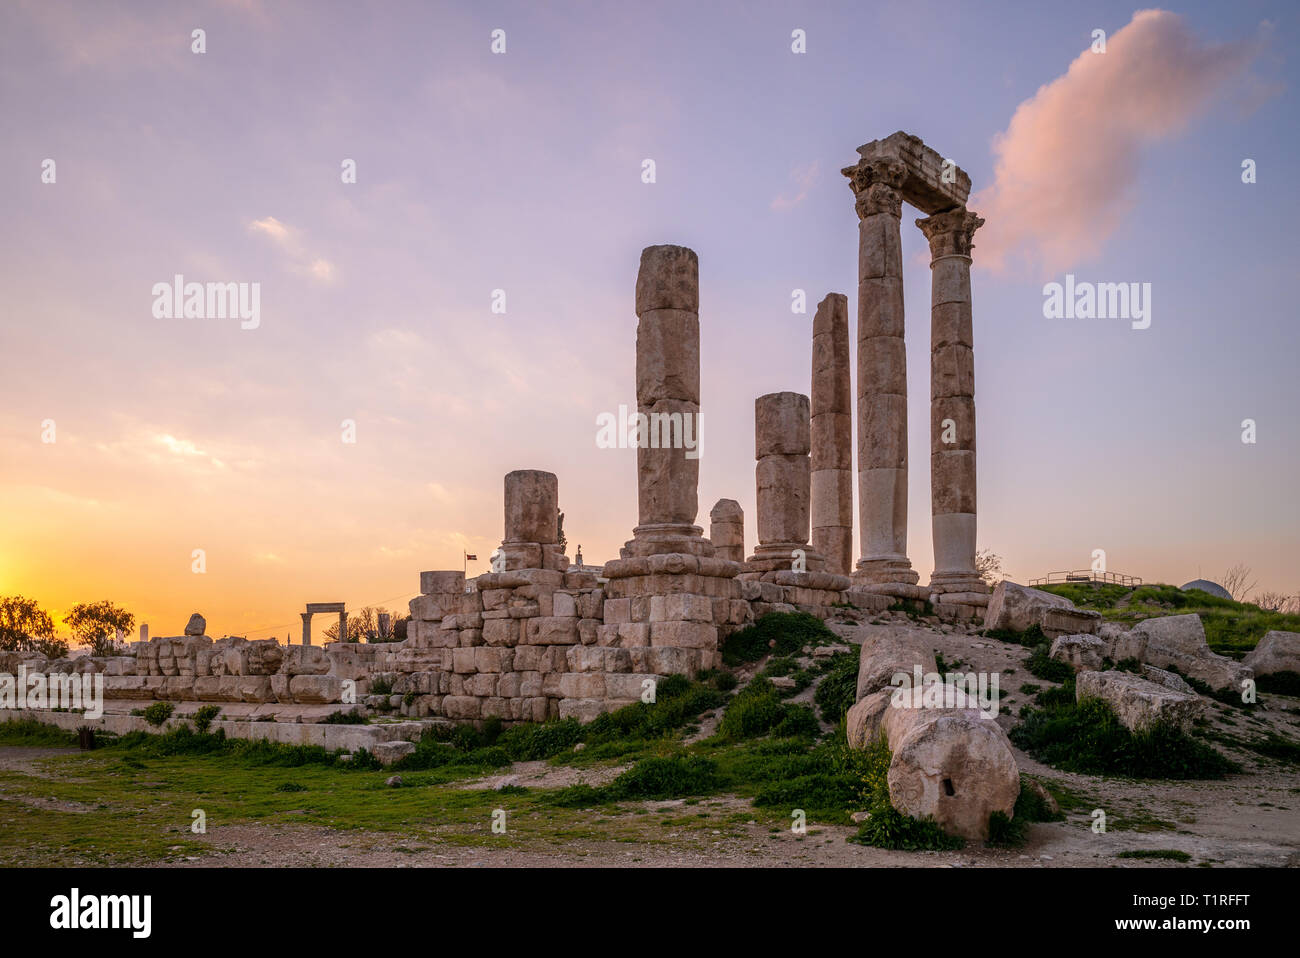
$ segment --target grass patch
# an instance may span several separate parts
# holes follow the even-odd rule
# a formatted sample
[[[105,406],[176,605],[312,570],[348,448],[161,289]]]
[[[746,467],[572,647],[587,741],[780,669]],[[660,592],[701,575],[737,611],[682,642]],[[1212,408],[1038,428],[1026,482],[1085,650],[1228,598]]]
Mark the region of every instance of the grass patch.
[[[787,655],[797,652],[806,647],[828,644],[836,641],[836,637],[820,618],[806,613],[785,613],[775,612],[764,615],[751,625],[737,631],[723,642],[721,650],[723,663],[732,667],[748,662],[757,661],[768,654]]]
[[[1174,849],[1133,849],[1120,852],[1116,857],[1127,859],[1147,859],[1168,860],[1185,863],[1191,860],[1191,855],[1183,851]]]
[[[1010,737],[1015,744],[1046,764],[1067,771],[1089,774],[1109,774],[1144,779],[1221,779],[1231,772],[1240,771],[1240,767],[1209,746],[1176,728],[1160,724],[1135,735],[1124,727],[1108,704],[1096,699],[1086,699],[1078,703],[1066,702],[1028,711],[1020,725],[1011,730]]]
[[[860,656],[857,650],[835,654],[828,662],[825,674],[814,695],[814,700],[823,720],[831,724],[839,724],[856,701],[856,693]]]
[[[1068,663],[1051,659],[1049,655],[1049,645],[1045,642],[1035,647],[1029,658],[1025,660],[1024,665],[1029,672],[1036,677],[1047,681],[1062,682],[1073,679],[1075,675],[1073,667]]]
[[[1256,677],[1256,686],[1259,691],[1272,694],[1300,697],[1300,674],[1294,671],[1287,670]]]
[[[821,731],[813,711],[805,706],[784,703],[777,689],[766,678],[758,677],[731,699],[720,723],[715,738],[721,741],[738,741],[755,738],[770,734],[776,737],[814,737]]]

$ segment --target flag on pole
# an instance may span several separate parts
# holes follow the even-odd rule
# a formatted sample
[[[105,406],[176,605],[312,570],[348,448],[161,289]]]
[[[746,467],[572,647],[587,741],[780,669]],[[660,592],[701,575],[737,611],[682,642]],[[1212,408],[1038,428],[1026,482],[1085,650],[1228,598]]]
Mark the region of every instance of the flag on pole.
[[[477,561],[477,555],[465,553],[465,559],[468,560]]]

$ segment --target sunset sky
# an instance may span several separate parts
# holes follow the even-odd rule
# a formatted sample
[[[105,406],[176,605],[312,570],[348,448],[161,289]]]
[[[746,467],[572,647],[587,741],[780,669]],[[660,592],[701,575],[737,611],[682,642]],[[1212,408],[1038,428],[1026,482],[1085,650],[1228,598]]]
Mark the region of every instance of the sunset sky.
[[[0,8],[0,287],[0,595],[26,594],[59,615],[76,602],[112,598],[161,635],[178,634],[197,609],[213,635],[296,636],[306,601],[405,607],[423,569],[459,569],[467,549],[476,575],[502,537],[502,475],[520,467],[557,472],[567,536],[590,563],[614,558],[636,522],[635,450],[596,447],[596,416],[635,403],[633,290],[641,248],[665,242],[693,247],[700,259],[704,439],[697,523],[721,497],[739,499],[754,543],[753,399],[764,392],[809,390],[812,310],[826,292],[845,292],[856,317],[857,221],[841,168],[857,160],[856,147],[901,129],[917,135],[972,176],[971,208],[986,218],[973,254],[980,545],[998,552],[1013,579],[1086,566],[1104,548],[1110,570],[1177,584],[1245,562],[1265,589],[1300,592],[1300,377],[1297,8],[1293,2],[1208,3],[1137,13],[1132,3],[592,3],[44,3]],[[929,252],[908,208],[903,211],[910,400],[910,558],[925,582],[932,566],[929,507]],[[178,274],[193,282],[260,282],[260,326],[242,330],[237,319],[155,319],[152,287]],[[1044,319],[1043,284],[1077,280],[1152,284],[1151,328],[1116,320]],[[793,289],[807,290],[808,313],[791,313]],[[343,160],[356,160],[357,183],[340,182]],[[807,54],[791,52],[793,30],[806,31]],[[206,53],[191,53],[193,29],[206,31]],[[1257,183],[1242,183],[1242,160],[1255,160]],[[1106,53],[1090,52],[1094,29],[1106,31]],[[506,53],[491,52],[492,30],[505,30]],[[1242,443],[1244,419],[1256,421],[1257,443]],[[643,160],[655,160],[656,183],[642,183]],[[56,182],[42,183],[43,160],[55,160]],[[193,550],[205,550],[206,573],[192,572]],[[490,311],[496,289],[506,292],[506,313]],[[342,442],[344,420],[356,421],[356,443]]]

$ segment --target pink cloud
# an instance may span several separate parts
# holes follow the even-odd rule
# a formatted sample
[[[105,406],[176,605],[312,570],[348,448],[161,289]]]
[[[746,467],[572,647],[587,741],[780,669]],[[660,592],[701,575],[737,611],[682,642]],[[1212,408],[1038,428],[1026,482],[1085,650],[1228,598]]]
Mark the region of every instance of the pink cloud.
[[[979,263],[1001,271],[1012,254],[1022,255],[1049,274],[1095,256],[1131,209],[1143,148],[1179,133],[1208,106],[1214,95],[1257,54],[1258,41],[1201,46],[1179,15],[1163,10],[1136,11],[1131,22],[1108,38],[1105,53],[1081,52],[1066,72],[1019,105],[1006,130],[994,138],[995,182],[972,198],[971,206],[987,219],[976,240]]]

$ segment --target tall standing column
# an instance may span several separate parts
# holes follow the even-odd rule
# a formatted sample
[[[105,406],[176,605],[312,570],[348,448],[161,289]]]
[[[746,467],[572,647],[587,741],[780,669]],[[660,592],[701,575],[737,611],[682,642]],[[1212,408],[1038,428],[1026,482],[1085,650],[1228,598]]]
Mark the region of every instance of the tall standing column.
[[[852,571],[852,492],[853,474],[852,451],[852,395],[850,373],[850,347],[846,296],[832,292],[819,303],[813,323],[811,406],[811,515],[813,548],[826,557],[828,571],[845,576]]]
[[[645,427],[637,440],[639,521],[632,540],[624,546],[624,556],[670,553],[712,554],[712,548],[695,522],[698,506],[700,403],[700,341],[698,307],[698,260],[694,251],[680,246],[666,245],[644,248],[636,285],[637,338],[636,349],[636,378],[638,422]]]
[[[729,499],[720,499],[710,512],[710,524],[709,539],[713,544],[717,558],[743,563],[745,559],[744,550],[744,512],[737,501]]]
[[[987,592],[975,566],[976,550],[976,466],[973,331],[970,279],[972,238],[984,219],[961,207],[915,221],[929,241],[932,258],[931,389],[931,470],[932,526],[935,566],[930,585],[932,592]]]
[[[915,584],[919,578],[906,554],[908,489],[906,360],[904,337],[904,305],[900,223],[902,197],[900,191],[908,173],[901,160],[881,157],[865,160],[845,170],[856,198],[855,209],[860,219],[859,232],[857,451],[862,556],[852,577],[858,582]]]

